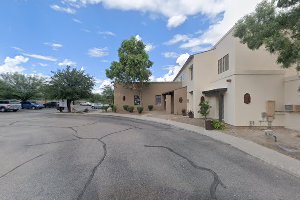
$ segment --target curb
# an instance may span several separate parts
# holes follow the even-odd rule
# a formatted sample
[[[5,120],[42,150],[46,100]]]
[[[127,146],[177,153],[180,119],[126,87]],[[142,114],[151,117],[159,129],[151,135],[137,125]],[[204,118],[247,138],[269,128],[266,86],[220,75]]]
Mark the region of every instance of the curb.
[[[296,159],[290,157],[250,141],[230,135],[225,134],[218,131],[208,131],[201,127],[174,121],[163,119],[145,116],[136,116],[127,114],[107,113],[90,113],[87,115],[96,115],[111,116],[127,118],[142,120],[160,123],[171,125],[185,130],[195,132],[199,134],[207,136],[216,140],[230,145],[246,153],[267,163],[299,178],[300,178],[300,161]]]

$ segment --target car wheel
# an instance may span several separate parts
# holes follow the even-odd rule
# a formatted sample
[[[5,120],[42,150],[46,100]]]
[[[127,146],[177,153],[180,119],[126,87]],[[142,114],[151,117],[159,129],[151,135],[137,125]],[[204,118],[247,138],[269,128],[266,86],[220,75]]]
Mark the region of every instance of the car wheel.
[[[13,112],[17,112],[19,110],[13,110]]]
[[[37,108],[34,106],[30,109],[35,110]]]
[[[0,110],[1,112],[5,112],[7,110],[3,107],[1,107]]]

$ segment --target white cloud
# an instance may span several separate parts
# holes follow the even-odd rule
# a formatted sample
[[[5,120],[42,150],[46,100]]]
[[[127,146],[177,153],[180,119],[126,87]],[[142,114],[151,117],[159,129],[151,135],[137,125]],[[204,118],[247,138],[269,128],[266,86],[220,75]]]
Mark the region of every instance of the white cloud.
[[[29,57],[37,59],[49,61],[53,62],[57,61],[57,59],[53,57],[49,56],[45,56],[36,54],[33,54],[23,53],[23,55]]]
[[[73,18],[72,20],[77,23],[82,24],[82,21],[78,20],[80,19]]]
[[[182,42],[188,41],[190,38],[188,35],[182,34],[177,34],[175,35],[174,35],[172,39],[165,43],[165,45],[172,45]]]
[[[155,49],[155,46],[153,44],[149,43],[147,45],[146,43],[145,50],[147,52],[149,52]]]
[[[133,10],[133,11],[148,12],[151,16],[160,15],[165,16],[168,20],[168,27],[172,28],[180,25],[186,20],[188,16],[192,16],[198,14],[202,14],[210,16],[215,16],[224,10],[224,0],[183,0],[174,0],[170,1],[160,0],[138,0],[133,3],[132,0],[62,0],[64,3],[77,8],[83,7],[89,5],[102,4],[105,8],[110,9],[116,9],[128,11]]]
[[[156,78],[154,76],[150,77],[150,80],[154,81],[163,82],[173,81],[173,80],[176,76],[186,61],[189,57],[190,55],[187,53],[183,54],[182,54],[177,58],[176,63],[178,64],[174,66],[170,66],[167,68],[168,72],[164,76]]]
[[[105,47],[103,48],[93,48],[88,50],[88,55],[91,57],[103,57],[109,55],[108,51],[107,53],[108,49],[109,48]]]
[[[67,13],[70,14],[75,14],[76,12],[76,10],[72,8],[68,7],[62,7],[58,5],[54,4],[55,5],[50,5],[50,9],[51,8],[56,11],[61,12]]]
[[[112,36],[116,36],[116,34],[110,31],[100,31],[97,33],[101,35]]]
[[[48,64],[42,63],[37,63],[37,65],[44,67],[48,66]]]
[[[177,15],[179,16],[174,16],[168,19],[167,27],[170,28],[175,28],[184,23],[187,19],[187,17],[183,15]]]
[[[3,65],[0,65],[0,73],[10,73],[21,72],[25,70],[25,68],[21,66],[20,65],[20,64],[27,63],[29,59],[30,58],[28,58],[21,56],[15,56],[14,58],[6,57]]]
[[[165,52],[161,54],[166,58],[178,58],[179,55],[175,52]]]
[[[101,79],[96,79],[95,82],[96,84],[93,90],[93,93],[97,93],[101,94],[103,91],[103,90],[106,86],[113,87],[113,85],[110,79],[100,80]]]
[[[186,43],[183,43],[180,47],[185,49],[189,49],[194,52],[197,48],[202,49],[201,45],[214,45],[224,34],[230,30],[239,19],[245,15],[250,13],[255,10],[256,5],[262,0],[245,0],[241,1],[227,0],[223,0],[224,13],[224,17],[220,20],[214,23],[205,31],[199,36],[191,37],[193,38],[188,39]]]
[[[135,37],[137,39],[135,40],[142,41],[142,39],[140,35],[136,35]]]
[[[45,45],[50,46],[53,50],[57,50],[63,47],[63,45],[58,43],[49,43],[48,42],[44,43]]]
[[[91,33],[91,31],[87,29],[81,29],[81,31],[83,31],[87,33]]]
[[[17,51],[21,52],[25,51],[21,48],[17,47],[10,47],[13,49]]]
[[[61,62],[57,64],[61,67],[71,66],[74,67],[78,64],[77,63],[68,59],[65,59]]]

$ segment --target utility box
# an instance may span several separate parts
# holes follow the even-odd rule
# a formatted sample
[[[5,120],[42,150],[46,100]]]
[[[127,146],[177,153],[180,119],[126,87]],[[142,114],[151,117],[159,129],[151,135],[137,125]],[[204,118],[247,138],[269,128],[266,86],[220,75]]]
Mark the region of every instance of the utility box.
[[[272,101],[270,100],[266,102],[266,109],[267,117],[271,117],[274,118],[275,114],[275,101]]]

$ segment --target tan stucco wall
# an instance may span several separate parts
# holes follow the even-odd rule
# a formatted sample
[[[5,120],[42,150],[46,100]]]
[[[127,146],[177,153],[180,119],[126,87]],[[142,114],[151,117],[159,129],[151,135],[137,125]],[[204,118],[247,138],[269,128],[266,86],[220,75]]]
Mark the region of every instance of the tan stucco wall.
[[[182,109],[188,110],[187,109],[187,88],[185,87],[183,88],[181,88],[174,91],[174,114],[181,115],[182,113]],[[182,103],[179,102],[179,98],[182,98]]]
[[[154,110],[164,110],[165,101],[162,95],[161,100],[161,105],[155,105],[155,96],[157,95],[161,95],[166,92],[181,88],[181,83],[179,82],[152,82],[148,84],[150,85],[146,87],[145,87],[142,93],[142,105],[146,111],[149,104],[154,106]],[[114,103],[117,107],[118,110],[123,110],[123,105],[129,105],[134,106],[134,95],[138,95],[140,94],[136,91],[129,89],[125,88],[121,85],[115,85],[114,96],[115,94]],[[123,101],[123,96],[125,96],[125,101]]]

